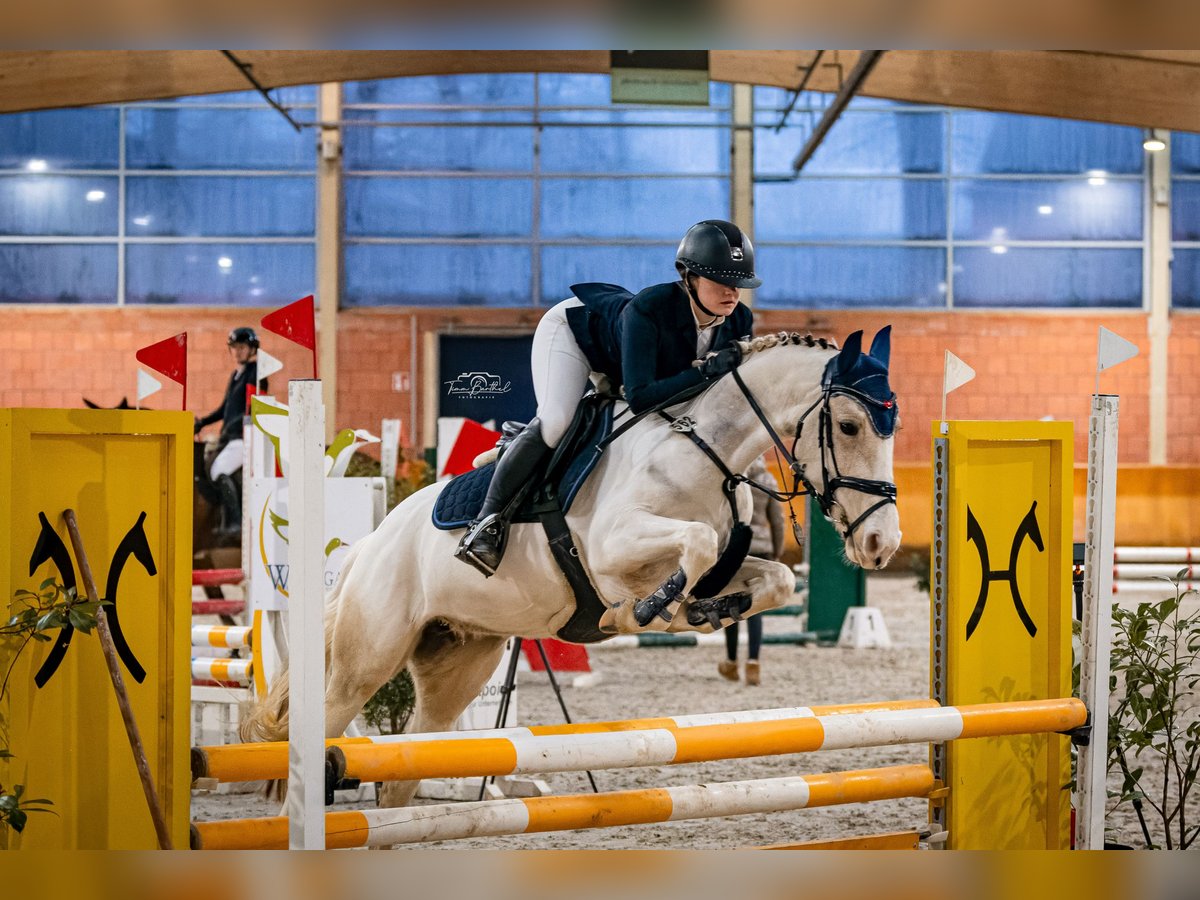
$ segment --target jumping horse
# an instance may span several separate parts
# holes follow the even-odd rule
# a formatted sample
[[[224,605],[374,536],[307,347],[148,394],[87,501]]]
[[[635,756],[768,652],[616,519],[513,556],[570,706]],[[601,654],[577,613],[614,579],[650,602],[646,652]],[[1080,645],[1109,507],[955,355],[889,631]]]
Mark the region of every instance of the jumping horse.
[[[772,446],[783,455],[794,484],[786,497],[811,491],[842,536],[846,558],[868,570],[885,566],[901,543],[892,472],[897,407],[887,379],[891,326],[877,333],[869,353],[862,352],[862,333],[854,332],[840,351],[832,343],[796,334],[771,334],[740,342],[743,360],[733,372],[709,383],[702,392],[657,414],[644,415],[612,441],[565,516],[585,569],[608,610],[599,625],[610,634],[653,630],[710,632],[732,620],[783,605],[794,591],[794,575],[785,564],[747,556],[714,601],[692,596],[691,590],[717,562],[736,518],[748,519],[753,499],[741,473]],[[514,524],[503,564],[491,579],[452,559],[459,535],[432,526],[431,513],[443,484],[434,484],[410,496],[350,551],[325,608],[326,671],[325,722],[327,737],[341,736],[369,698],[404,667],[409,668],[417,693],[412,732],[449,730],[499,664],[508,637],[551,638],[572,615],[576,600],[538,525]],[[285,740],[288,716],[288,679],[284,670],[263,700],[243,718],[243,739]],[[415,782],[386,785],[380,804],[399,807],[410,801]]]

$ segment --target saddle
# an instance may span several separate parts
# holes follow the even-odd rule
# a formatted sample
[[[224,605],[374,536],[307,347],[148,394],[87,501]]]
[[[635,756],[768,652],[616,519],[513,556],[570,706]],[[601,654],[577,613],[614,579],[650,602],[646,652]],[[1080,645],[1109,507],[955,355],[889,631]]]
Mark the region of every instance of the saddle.
[[[515,499],[516,508],[511,517],[512,523],[528,523],[541,521],[536,508],[540,500],[548,496],[556,497],[562,514],[567,513],[578,492],[603,455],[601,445],[612,429],[613,409],[617,397],[589,392],[581,401],[572,422],[541,476]],[[440,494],[433,509],[432,522],[439,530],[454,530],[467,527],[480,511],[495,469],[493,462],[453,478]],[[501,452],[524,427],[523,423],[505,422],[500,446]]]

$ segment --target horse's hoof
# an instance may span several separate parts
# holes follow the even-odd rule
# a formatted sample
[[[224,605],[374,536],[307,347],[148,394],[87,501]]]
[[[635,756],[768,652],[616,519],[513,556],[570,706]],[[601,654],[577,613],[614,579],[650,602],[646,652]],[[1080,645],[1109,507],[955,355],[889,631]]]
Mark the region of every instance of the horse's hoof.
[[[619,607],[608,607],[598,620],[598,629],[607,634],[619,634],[619,629],[616,612]]]

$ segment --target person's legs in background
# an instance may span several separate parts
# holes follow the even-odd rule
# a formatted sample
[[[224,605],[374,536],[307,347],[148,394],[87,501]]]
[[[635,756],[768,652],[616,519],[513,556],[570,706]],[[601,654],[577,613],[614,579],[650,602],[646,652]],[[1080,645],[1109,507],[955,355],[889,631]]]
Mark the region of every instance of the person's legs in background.
[[[753,616],[746,620],[748,631],[748,658],[745,669],[745,680],[747,685],[759,685],[761,680],[759,657],[762,642],[763,628],[762,615]]]
[[[726,659],[720,662],[718,666],[718,673],[725,679],[736,682],[739,678],[738,671],[737,656],[739,632],[737,623],[733,622],[724,629],[726,645]]]

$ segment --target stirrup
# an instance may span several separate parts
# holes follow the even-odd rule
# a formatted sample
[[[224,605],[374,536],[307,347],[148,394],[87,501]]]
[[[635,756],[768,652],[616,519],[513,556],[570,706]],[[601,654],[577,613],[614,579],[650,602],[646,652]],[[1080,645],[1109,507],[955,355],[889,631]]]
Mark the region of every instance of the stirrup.
[[[720,597],[694,600],[689,605],[686,616],[689,625],[699,627],[709,623],[716,631],[724,627],[723,620],[734,622],[741,621],[744,613],[749,610],[753,602],[751,594],[747,592],[739,592]]]
[[[486,577],[490,577],[496,573],[504,554],[507,535],[507,524],[498,513],[493,513],[472,524],[461,540],[455,552],[455,557],[473,566]],[[496,535],[494,546],[487,539],[492,534]],[[479,547],[474,546],[478,542],[484,545]]]

